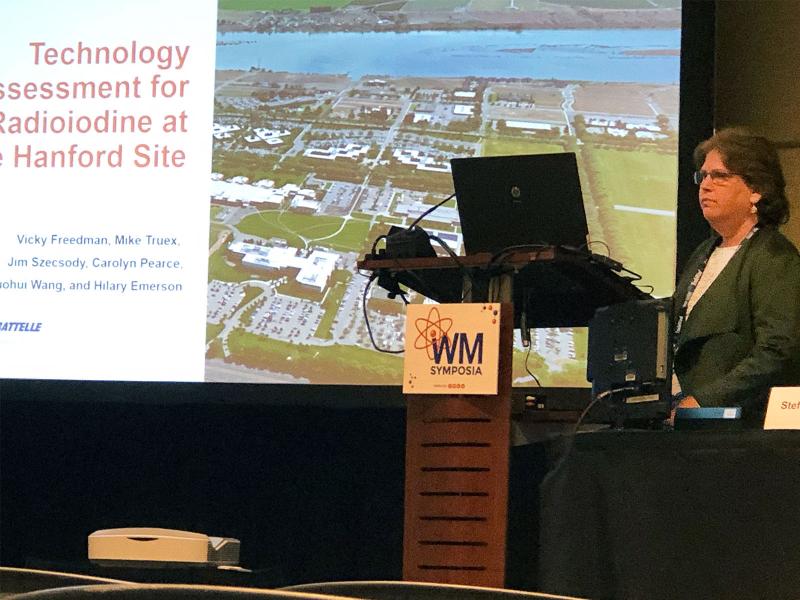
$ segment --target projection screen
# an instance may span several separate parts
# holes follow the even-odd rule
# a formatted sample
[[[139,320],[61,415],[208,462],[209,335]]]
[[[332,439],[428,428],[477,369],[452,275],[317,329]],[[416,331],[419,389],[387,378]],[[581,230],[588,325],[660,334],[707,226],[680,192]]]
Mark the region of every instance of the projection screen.
[[[376,352],[368,337],[360,303],[367,281],[355,264],[392,225],[403,227],[452,193],[450,157],[576,152],[593,252],[608,254],[642,276],[641,285],[657,297],[671,294],[674,275],[681,14],[679,0],[226,0],[30,1],[15,3],[13,21],[0,43],[0,179],[5,216],[0,223],[0,377],[44,379],[400,385],[403,355]],[[514,370],[515,385],[531,385],[533,374],[547,386],[585,386],[586,332],[582,329],[535,330],[529,357],[519,345]],[[383,348],[401,349],[405,305],[370,287],[367,313],[376,339]],[[424,228],[463,252],[455,202],[451,200],[425,218]]]

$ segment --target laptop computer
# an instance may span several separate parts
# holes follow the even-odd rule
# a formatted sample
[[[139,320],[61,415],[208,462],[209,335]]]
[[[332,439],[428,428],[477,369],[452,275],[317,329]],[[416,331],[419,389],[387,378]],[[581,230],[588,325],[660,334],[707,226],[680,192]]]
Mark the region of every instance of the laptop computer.
[[[586,244],[588,231],[575,153],[549,154],[454,158],[450,162],[466,254],[486,252],[494,254],[513,246],[539,244],[580,248]]]

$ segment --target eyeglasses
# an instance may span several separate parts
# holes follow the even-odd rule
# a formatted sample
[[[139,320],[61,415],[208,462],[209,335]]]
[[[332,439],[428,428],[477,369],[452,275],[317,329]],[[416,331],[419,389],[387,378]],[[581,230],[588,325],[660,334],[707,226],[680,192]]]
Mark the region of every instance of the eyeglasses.
[[[711,171],[698,170],[693,173],[693,180],[695,184],[700,185],[707,176],[711,178],[712,183],[717,184],[724,183],[732,178],[737,176],[737,174],[731,172],[719,170],[709,170]]]

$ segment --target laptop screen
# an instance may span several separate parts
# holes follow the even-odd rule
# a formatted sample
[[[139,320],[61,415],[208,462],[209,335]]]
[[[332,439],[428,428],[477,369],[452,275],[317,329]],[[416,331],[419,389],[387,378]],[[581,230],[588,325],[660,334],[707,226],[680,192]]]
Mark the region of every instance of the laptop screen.
[[[588,232],[575,154],[571,153],[458,158],[451,159],[452,175],[466,254],[483,252],[496,253],[513,246],[538,244],[578,248],[586,245]]]

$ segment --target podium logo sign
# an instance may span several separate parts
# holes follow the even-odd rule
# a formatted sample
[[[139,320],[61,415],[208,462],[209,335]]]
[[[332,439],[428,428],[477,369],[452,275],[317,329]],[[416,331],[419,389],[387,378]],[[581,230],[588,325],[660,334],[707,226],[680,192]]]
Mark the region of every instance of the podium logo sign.
[[[407,305],[403,392],[407,394],[496,394],[498,387],[500,320],[500,304],[485,303],[481,304],[449,304],[427,305],[411,304]]]

